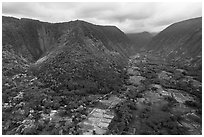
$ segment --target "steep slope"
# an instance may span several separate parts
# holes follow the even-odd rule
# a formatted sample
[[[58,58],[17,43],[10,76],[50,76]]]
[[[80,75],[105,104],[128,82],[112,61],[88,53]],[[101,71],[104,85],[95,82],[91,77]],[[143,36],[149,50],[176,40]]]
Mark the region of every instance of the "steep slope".
[[[55,34],[57,33],[52,33],[47,31],[50,26],[50,24],[46,23],[42,23],[38,21],[34,20],[24,19],[19,20],[19,19],[8,17],[3,17],[2,20],[2,31],[3,37],[2,35],[3,45],[4,45],[8,44],[13,46],[14,51],[19,55],[21,55],[30,60],[30,61],[34,61],[38,59],[43,53],[48,48],[53,45],[56,39],[57,38],[51,35]]]
[[[130,46],[129,42],[124,33],[117,28],[112,26],[101,26],[95,25],[82,21],[74,21],[63,23],[58,23],[54,24],[27,19],[19,19],[8,17],[3,17],[3,21],[2,25],[3,29],[2,62],[2,120],[2,130],[3,134],[79,134],[78,123],[84,117],[86,117],[86,110],[84,106],[89,105],[91,106],[95,100],[107,93],[111,93],[119,91],[123,86],[125,74],[124,67],[126,63],[128,52]],[[58,130],[55,125],[60,123],[59,129],[63,128],[66,130]],[[57,118],[53,118],[53,112],[58,114]]]
[[[137,51],[145,47],[151,40],[155,34],[152,34],[148,32],[143,32],[141,33],[128,33],[126,34],[129,39],[131,40],[134,45],[135,50]]]
[[[105,46],[108,50],[113,51],[119,52],[120,54],[124,56],[128,56],[129,53],[131,53],[131,44],[128,38],[127,37],[121,30],[114,26],[103,26],[95,25],[82,21],[78,21],[82,30],[83,30],[84,36],[90,38],[91,40],[92,38],[94,42],[97,41],[101,41]]]
[[[106,93],[119,88],[123,81],[123,68],[125,65],[127,58],[131,51],[131,43],[125,34],[116,27],[114,26],[101,26],[78,20],[62,23],[57,23],[53,24],[29,19],[19,19],[8,17],[3,17],[3,47],[6,48],[8,44],[14,50],[15,54],[29,61],[35,62],[30,66],[30,70],[48,87],[50,87],[56,91],[64,90],[81,93],[93,92],[94,93]]]
[[[130,43],[125,34],[116,27],[114,26],[101,26],[92,24],[82,21],[74,21],[62,23],[57,23],[53,24],[44,22],[41,22],[37,20],[25,19],[18,19],[10,17],[6,17],[2,16],[3,24],[2,22],[3,34],[3,45],[9,44],[13,46],[16,52],[29,59],[35,61],[44,55],[44,53],[57,46],[58,41],[63,34],[69,33],[72,28],[76,28],[76,26],[80,27],[85,36],[95,40],[95,41],[100,40],[103,44],[108,50],[113,51],[119,52],[123,56],[127,56],[130,47]]]
[[[200,62],[201,64],[202,46],[202,18],[200,17],[201,18],[196,18],[187,20],[172,24],[161,32],[151,40],[151,42],[147,45],[146,49],[154,51],[158,53],[160,53],[165,57],[166,57],[178,60],[182,60],[187,58],[191,60],[197,59],[196,60],[198,61],[195,62]]]
[[[81,92],[85,93],[90,92],[96,93],[109,92],[122,83],[120,76],[121,76],[122,67],[124,63],[124,60],[122,60],[118,53],[110,52],[102,47],[104,45],[100,42],[96,43],[88,38],[84,38],[80,35],[82,35],[78,29],[74,30],[67,35],[63,36],[62,41],[59,42],[59,47],[53,50],[48,54],[42,58],[37,61],[32,67],[36,75],[46,84],[53,89],[58,90],[63,89],[74,92]],[[69,40],[65,40],[68,36]]]

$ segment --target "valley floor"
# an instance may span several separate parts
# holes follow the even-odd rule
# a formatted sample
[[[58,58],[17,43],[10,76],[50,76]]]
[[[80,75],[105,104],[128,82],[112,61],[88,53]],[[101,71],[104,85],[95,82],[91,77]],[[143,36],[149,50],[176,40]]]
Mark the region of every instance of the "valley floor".
[[[201,81],[195,80],[193,76],[189,76],[185,69],[177,68],[174,66],[166,63],[158,57],[152,58],[142,54],[138,54],[130,58],[128,67],[126,68],[128,77],[124,86],[120,91],[114,91],[105,95],[93,95],[81,97],[74,95],[66,95],[58,93],[57,95],[48,89],[41,90],[38,88],[31,86],[33,94],[20,92],[9,97],[5,95],[2,97],[9,99],[7,100],[3,99],[3,134],[86,134],[107,134],[120,135],[122,134],[131,135],[152,134],[150,135],[163,134],[183,134],[198,135],[202,134],[202,104],[201,97],[202,93]],[[40,105],[35,105],[35,107],[39,107],[39,111],[33,111],[38,109],[31,107],[34,103]],[[34,83],[37,78],[31,76],[31,78]],[[26,105],[30,100],[30,106]],[[46,111],[48,107],[50,111]],[[20,77],[27,77],[25,76],[17,76]],[[63,103],[63,106],[58,106]]]
[[[128,81],[128,85],[125,84],[126,90],[121,92],[114,95],[110,94],[109,96],[102,100],[98,100],[99,104],[102,104],[103,108],[100,107],[101,105],[94,107],[86,119],[80,123],[82,132],[82,134],[128,134],[132,135],[147,134],[185,134],[198,135],[202,134],[201,120],[201,115],[199,111],[201,111],[201,104],[195,95],[188,92],[189,91],[182,90],[175,88],[170,88],[161,82],[166,81],[167,83],[166,85],[170,84],[169,80],[174,80],[174,83],[178,83],[183,80],[193,81],[192,86],[194,90],[193,92],[202,92],[197,90],[202,86],[200,82],[193,79],[194,78],[189,76],[181,74],[186,70],[176,68],[177,74],[180,74],[180,78],[176,80],[174,74],[165,70],[160,70],[160,67],[158,63],[162,64],[162,61],[157,58],[149,62],[150,60],[144,56],[137,55],[130,59],[129,66],[127,70],[129,77]],[[154,67],[156,71],[150,73],[145,76],[145,72]],[[151,77],[151,75],[155,75],[155,77]]]

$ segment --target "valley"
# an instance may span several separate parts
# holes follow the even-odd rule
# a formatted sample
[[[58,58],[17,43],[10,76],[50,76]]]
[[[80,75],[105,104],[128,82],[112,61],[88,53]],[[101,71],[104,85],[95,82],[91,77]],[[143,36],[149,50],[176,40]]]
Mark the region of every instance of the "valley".
[[[143,53],[130,58],[128,67],[127,68],[127,75],[126,82],[120,90],[103,95],[99,94],[91,95],[79,95],[63,92],[56,93],[48,88],[47,89],[36,87],[38,83],[38,79],[24,74],[14,76],[13,79],[16,80],[20,77],[24,77],[24,81],[23,84],[33,82],[30,90],[17,93],[11,88],[7,96],[9,96],[8,103],[3,103],[4,116],[6,120],[3,127],[6,134],[79,134],[118,134],[138,135],[145,134],[193,134],[201,134],[202,128],[202,116],[201,95],[202,93],[200,81],[195,80],[193,76],[189,76],[187,70],[177,68],[173,68],[157,57],[154,58],[150,57]],[[14,128],[10,127],[16,120],[18,127]],[[8,114],[11,110],[12,108],[12,115]],[[18,84],[22,84],[22,80]]]
[[[121,30],[114,26],[101,26],[78,20],[69,22],[55,24],[27,19],[17,19],[9,17],[3,17],[2,73],[2,133],[5,135],[202,135],[202,50],[202,36],[200,23],[202,20],[198,18],[174,24],[161,32],[155,36],[151,36],[145,33],[140,35],[138,45],[130,40]],[[142,42],[141,35],[148,35]],[[172,34],[180,36],[172,38]],[[132,39],[138,36],[134,34]],[[180,32],[177,27],[182,28]],[[194,26],[189,30],[189,26]],[[183,34],[188,31],[188,35]]]
[[[162,65],[163,63],[156,64],[151,61],[151,65],[158,68],[156,72],[149,73],[149,75],[156,76],[151,78],[143,73],[151,70],[144,70],[145,66],[149,66],[149,61],[148,57],[144,58],[138,55],[131,58],[129,62],[130,66],[129,65],[128,71],[129,79],[127,80],[128,84],[124,85],[126,90],[121,90],[120,92],[111,94],[103,100],[99,100],[98,103],[103,105],[100,105],[96,108],[91,108],[93,109],[88,116],[87,120],[83,121],[83,134],[113,134],[138,135],[145,134],[158,135],[175,134],[202,134],[202,125],[197,121],[202,121],[201,113],[202,109],[198,104],[201,104],[199,97],[194,94],[188,92],[184,90],[179,90],[176,88],[168,88],[162,83],[166,80],[167,83],[171,83],[169,77],[175,77],[173,73],[168,72],[159,69],[159,65]],[[175,84],[182,83],[183,80],[190,77],[186,75],[182,75],[181,71],[177,69],[174,70],[178,71],[181,75],[180,79],[175,79]],[[201,94],[201,82],[197,81],[196,82],[200,83],[199,86],[192,84],[190,88],[194,89],[194,92],[198,91],[198,94]],[[192,79],[188,81],[190,82],[195,81],[191,76]],[[103,120],[108,114],[107,120]],[[197,104],[197,106],[189,105],[191,104]],[[159,58],[154,61],[158,62]],[[131,77],[134,77],[134,81],[133,81]],[[165,65],[166,68],[170,66]],[[147,63],[142,63],[145,61]],[[161,76],[161,74],[166,73]]]

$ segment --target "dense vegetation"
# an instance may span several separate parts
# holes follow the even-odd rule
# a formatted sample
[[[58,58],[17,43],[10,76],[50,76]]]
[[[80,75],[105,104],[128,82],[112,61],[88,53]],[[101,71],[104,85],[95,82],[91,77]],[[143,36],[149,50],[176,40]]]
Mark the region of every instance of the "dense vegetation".
[[[128,92],[125,92],[125,96],[127,97],[127,100],[117,105],[114,109],[116,116],[112,121],[109,127],[110,130],[108,134],[114,134],[139,135],[143,134],[160,135],[169,135],[188,134],[189,127],[182,126],[177,123],[187,120],[184,117],[188,110],[184,110],[187,108],[195,110],[195,114],[200,117],[202,113],[202,88],[195,84],[193,79],[187,79],[191,71],[188,66],[185,71],[178,69],[181,65],[177,65],[172,62],[167,64],[164,62],[157,63],[148,59],[147,59],[146,63],[138,61],[139,59],[137,58],[138,63],[133,63],[130,65],[137,65],[140,69],[140,75],[146,78],[140,85],[135,87],[131,87]],[[188,100],[183,102],[185,108],[179,107],[182,103],[180,104],[171,93],[180,93],[187,93],[195,99],[191,101]],[[158,89],[156,87],[152,87],[151,84],[156,84],[161,86],[169,94],[163,96],[159,98],[158,102],[147,101],[149,97],[154,99],[156,101],[157,99],[155,95]],[[200,124],[202,119],[197,117],[192,117],[193,121]],[[141,99],[147,99],[145,103],[137,103]],[[194,72],[194,78],[200,72]],[[134,86],[128,83],[127,82],[128,86]]]
[[[60,58],[64,54],[59,54],[56,58],[56,63],[49,63],[44,66],[41,66],[47,74],[40,73],[36,73],[36,70],[29,63],[26,59],[17,55],[7,44],[3,50],[3,72],[2,102],[3,134],[79,134],[80,132],[77,124],[86,117],[87,113],[86,106],[93,106],[97,97],[114,90],[118,90],[122,87],[125,74],[122,70],[122,66],[114,66],[107,68],[112,65],[98,58],[98,60],[91,58],[88,61],[87,58],[82,58],[81,62],[60,62]],[[51,114],[57,111],[57,117],[52,118]],[[66,58],[66,61],[71,60]],[[99,65],[95,67],[94,65]]]
[[[115,114],[108,125],[108,130],[107,134],[129,134],[133,135],[150,134],[154,135],[167,134],[201,134],[202,117],[202,79],[201,75],[202,71],[200,56],[193,59],[183,58],[179,61],[174,58],[162,57],[162,55],[144,51],[139,54],[135,57],[131,58],[127,67],[127,56],[131,49],[130,43],[125,35],[120,30],[115,27],[109,26],[105,27],[95,25],[81,21],[74,21],[67,23],[58,23],[56,24],[44,23],[27,19],[3,18],[3,35],[2,66],[2,133],[8,135],[42,135],[46,134],[59,135],[70,134],[75,135],[82,134],[79,123],[86,119],[93,108],[100,108]],[[113,96],[117,99],[108,98]],[[112,105],[117,101],[117,105]]]

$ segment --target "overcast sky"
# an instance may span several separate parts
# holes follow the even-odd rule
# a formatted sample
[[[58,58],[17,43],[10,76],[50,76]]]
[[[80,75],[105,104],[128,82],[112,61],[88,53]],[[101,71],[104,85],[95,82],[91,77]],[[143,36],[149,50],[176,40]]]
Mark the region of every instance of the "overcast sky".
[[[92,3],[88,2],[84,3],[75,3],[71,2],[63,3],[18,3],[11,2],[7,3],[4,2],[2,5],[2,14],[6,16],[12,16],[20,18],[30,18],[37,19],[42,21],[51,22],[65,22],[78,19],[87,21],[95,24],[102,25],[114,25],[116,26],[126,33],[143,32],[143,31],[156,32],[160,31],[165,28],[169,25],[176,22],[191,18],[198,17],[202,16],[202,3],[197,2],[175,3],[170,2],[160,3],[153,3],[147,2],[141,3],[137,2],[133,3]]]

